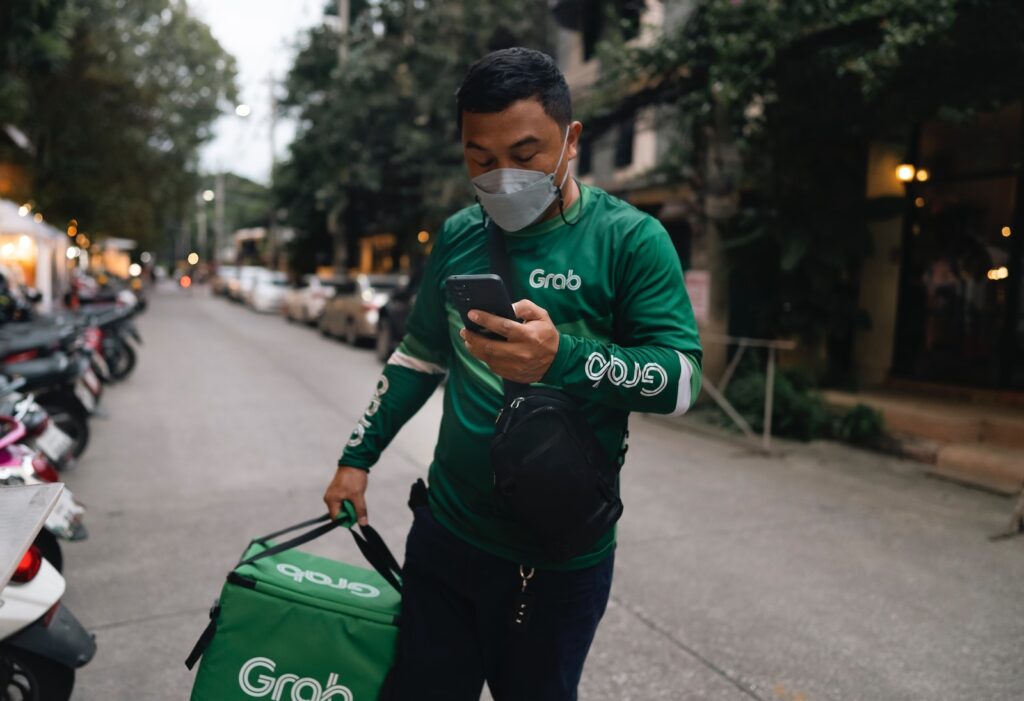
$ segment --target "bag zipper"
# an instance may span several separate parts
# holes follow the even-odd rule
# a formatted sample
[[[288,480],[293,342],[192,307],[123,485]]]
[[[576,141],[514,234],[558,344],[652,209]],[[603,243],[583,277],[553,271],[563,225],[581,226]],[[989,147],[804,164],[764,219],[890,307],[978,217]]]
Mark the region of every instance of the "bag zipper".
[[[509,406],[513,410],[518,408],[525,400],[525,398],[521,396],[513,399]],[[499,423],[505,411],[505,406],[503,405],[496,418],[495,425]]]

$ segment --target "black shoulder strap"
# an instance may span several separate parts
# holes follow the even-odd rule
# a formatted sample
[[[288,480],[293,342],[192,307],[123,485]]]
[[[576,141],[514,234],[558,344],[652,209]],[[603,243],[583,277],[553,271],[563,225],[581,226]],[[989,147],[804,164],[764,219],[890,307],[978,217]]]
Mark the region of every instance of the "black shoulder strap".
[[[491,271],[501,277],[510,296],[513,300],[517,297],[517,292],[511,272],[504,232],[488,217],[487,231],[488,237],[488,246]],[[503,379],[504,392],[507,399],[521,393],[529,386]]]
[[[488,246],[491,271],[501,277],[511,297],[515,295],[504,233],[492,220],[488,220]]]

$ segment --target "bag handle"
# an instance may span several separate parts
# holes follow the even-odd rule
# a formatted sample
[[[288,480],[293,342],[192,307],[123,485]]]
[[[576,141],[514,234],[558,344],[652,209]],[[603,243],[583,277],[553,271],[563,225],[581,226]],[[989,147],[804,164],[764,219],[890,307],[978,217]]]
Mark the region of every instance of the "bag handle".
[[[354,506],[346,500],[338,517],[332,521],[327,514],[290,526],[254,540],[254,542],[263,543],[273,537],[319,523],[323,524],[241,561],[236,566],[250,565],[260,560],[305,544],[339,527],[348,528],[361,552],[373,569],[398,591],[402,591],[401,578],[401,568],[378,532],[369,525],[359,526],[358,532],[352,527],[357,524]]]

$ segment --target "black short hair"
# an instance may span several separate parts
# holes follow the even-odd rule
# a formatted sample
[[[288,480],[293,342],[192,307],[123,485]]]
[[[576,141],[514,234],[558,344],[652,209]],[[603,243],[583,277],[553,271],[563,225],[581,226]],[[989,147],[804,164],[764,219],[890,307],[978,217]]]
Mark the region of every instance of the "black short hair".
[[[564,128],[572,121],[571,95],[564,77],[554,60],[548,54],[521,46],[492,52],[475,62],[469,69],[457,93],[457,123],[461,133],[463,112],[480,113],[493,113],[502,111],[518,100],[537,98],[541,103],[546,114]]]

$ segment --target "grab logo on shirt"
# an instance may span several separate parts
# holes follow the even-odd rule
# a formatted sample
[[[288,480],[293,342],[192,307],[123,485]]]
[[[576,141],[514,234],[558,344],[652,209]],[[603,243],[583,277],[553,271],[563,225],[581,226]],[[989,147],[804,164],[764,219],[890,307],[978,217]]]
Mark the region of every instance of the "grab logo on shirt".
[[[382,398],[389,388],[389,383],[386,376],[381,375],[370,403],[362,418],[360,418],[347,443],[347,447],[357,447],[362,444],[366,429],[371,427],[370,419],[376,414],[380,407]]]
[[[578,290],[581,286],[582,280],[580,276],[574,273],[573,269],[569,269],[568,274],[556,273],[547,273],[542,269],[538,268],[531,272],[529,280],[530,286],[537,289],[547,289],[549,288],[558,290],[565,289],[572,291]]]
[[[610,354],[608,358],[597,352],[592,352],[585,364],[585,370],[587,378],[594,382],[595,389],[604,378],[613,385],[628,388],[633,388],[639,386],[641,395],[645,397],[652,397],[661,393],[666,387],[668,383],[668,374],[662,365],[650,361],[642,366],[634,361],[632,376],[625,360]]]

